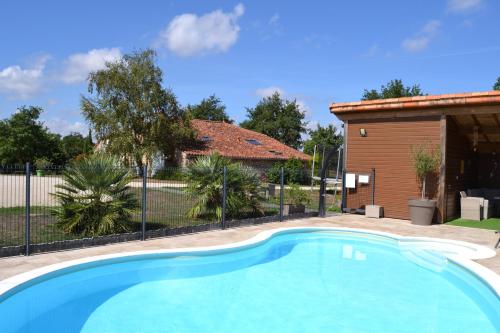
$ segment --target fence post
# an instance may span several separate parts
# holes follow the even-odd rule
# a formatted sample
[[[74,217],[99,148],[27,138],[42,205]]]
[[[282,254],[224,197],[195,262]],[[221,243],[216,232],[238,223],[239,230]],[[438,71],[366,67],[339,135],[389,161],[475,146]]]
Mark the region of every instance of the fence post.
[[[142,240],[145,240],[146,224],[147,199],[147,165],[143,165],[142,176],[142,199],[141,222]]]
[[[326,197],[326,178],[325,174],[321,173],[320,184],[319,199],[318,216],[321,217],[325,217],[326,215],[325,203]]]
[[[227,190],[227,168],[225,165],[223,168],[223,183],[222,210],[222,214],[221,219],[222,229],[225,229],[226,227],[226,210]]]
[[[284,169],[285,168],[281,167],[280,178],[280,210],[279,221],[283,221],[284,205]]]
[[[375,168],[372,168],[372,187],[371,204],[374,205],[375,205]]]
[[[346,176],[346,172],[348,172],[344,169],[342,172],[342,185],[341,204],[341,213],[344,213],[346,209],[347,192],[345,184]]]
[[[25,166],[25,195],[26,193],[25,202],[25,255],[28,256],[30,255],[30,175],[31,171],[30,164],[28,161]]]

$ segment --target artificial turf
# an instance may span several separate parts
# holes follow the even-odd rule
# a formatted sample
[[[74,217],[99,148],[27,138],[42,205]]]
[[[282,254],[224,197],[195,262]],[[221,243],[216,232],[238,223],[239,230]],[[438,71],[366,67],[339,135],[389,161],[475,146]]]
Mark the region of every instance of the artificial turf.
[[[500,218],[490,218],[485,220],[477,221],[462,219],[457,219],[446,223],[450,225],[465,227],[476,228],[494,230],[500,230]]]

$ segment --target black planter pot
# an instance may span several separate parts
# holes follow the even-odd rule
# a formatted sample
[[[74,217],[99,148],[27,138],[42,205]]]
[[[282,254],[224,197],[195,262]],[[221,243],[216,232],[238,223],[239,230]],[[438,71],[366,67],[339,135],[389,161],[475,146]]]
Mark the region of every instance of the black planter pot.
[[[410,199],[408,203],[409,204],[410,214],[412,224],[419,225],[431,225],[433,219],[434,213],[436,206],[436,200],[420,199]]]

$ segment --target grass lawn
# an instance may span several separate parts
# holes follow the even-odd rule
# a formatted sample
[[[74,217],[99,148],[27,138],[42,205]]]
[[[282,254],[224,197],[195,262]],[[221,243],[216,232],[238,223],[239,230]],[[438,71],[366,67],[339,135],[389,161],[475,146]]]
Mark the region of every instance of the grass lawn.
[[[486,220],[478,221],[469,220],[461,219],[457,219],[446,223],[447,225],[451,225],[465,227],[476,228],[494,230],[500,230],[500,218],[491,218]]]
[[[217,222],[213,219],[202,218],[188,218],[187,213],[193,205],[195,200],[186,195],[183,189],[172,187],[148,188],[147,195],[147,207],[146,212],[147,220],[146,229],[151,230],[162,228],[173,228]],[[65,234],[55,225],[56,219],[49,213],[53,207],[45,206],[32,206],[30,211],[31,221],[31,240],[32,244],[79,238],[78,236]],[[16,207],[0,207],[0,246],[23,245],[25,235],[25,207],[20,206]],[[279,215],[279,207],[276,203],[274,198],[270,198],[262,203],[264,215]],[[132,218],[131,231],[141,231],[141,214],[139,210]],[[311,202],[308,209],[317,209],[319,195],[318,191],[310,192]],[[141,203],[141,188],[134,188],[130,189]],[[242,211],[240,218],[252,218],[251,212]],[[329,199],[334,198],[330,194]],[[279,198],[279,190],[277,194]]]

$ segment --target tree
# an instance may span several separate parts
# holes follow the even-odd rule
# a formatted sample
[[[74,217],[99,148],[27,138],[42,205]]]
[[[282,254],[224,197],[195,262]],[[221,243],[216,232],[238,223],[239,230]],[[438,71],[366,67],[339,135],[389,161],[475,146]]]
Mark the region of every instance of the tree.
[[[283,100],[277,91],[272,96],[263,98],[255,108],[247,108],[247,114],[248,120],[243,121],[240,125],[241,127],[259,132],[267,135],[279,141],[284,144],[297,149],[301,146],[302,142],[301,134],[306,133],[306,127],[307,123],[304,121],[305,115],[301,110],[296,101]]]
[[[498,77],[496,82],[493,87],[493,90],[500,90],[500,77]]]
[[[86,154],[90,152],[89,142],[89,138],[82,135],[82,134],[75,132],[65,136],[61,139],[61,147],[66,161],[69,161],[82,154]],[[91,143],[91,137],[90,140]]]
[[[102,154],[95,154],[74,162],[63,172],[63,184],[56,184],[57,192],[52,194],[60,204],[51,210],[51,214],[56,218],[56,225],[66,233],[85,236],[95,236],[104,235],[126,231],[130,230],[130,222],[133,214],[137,212],[139,207],[138,201],[128,185],[133,178],[129,170],[120,166],[120,161],[116,158]]]
[[[49,132],[49,131],[39,119],[43,110],[39,107],[29,106],[31,107],[22,107],[8,119],[0,121],[0,164],[22,164],[26,162],[33,163],[36,159],[40,159],[44,158],[52,163],[63,163],[63,158],[60,147],[60,136]]]
[[[188,166],[186,175],[187,185],[186,192],[195,202],[194,206],[188,212],[189,217],[196,218],[201,216],[210,217],[215,217],[220,220],[222,216],[223,172],[223,168],[227,167],[227,180],[226,213],[228,217],[236,217],[250,209],[253,213],[263,214],[260,202],[261,197],[259,193],[260,182],[258,173],[253,169],[240,163],[234,163],[216,153],[209,156],[201,156]]]
[[[279,183],[281,175],[281,168],[283,168],[284,174],[284,184],[306,184],[310,182],[309,174],[306,170],[304,165],[302,161],[295,158],[293,158],[288,160],[274,163],[272,167],[267,170],[266,174],[267,180],[271,183]]]
[[[374,89],[370,90],[365,89],[361,100],[369,100],[382,99],[395,98],[417,96],[422,96],[424,95],[421,90],[419,85],[408,86],[404,86],[403,82],[399,79],[395,79],[390,81],[386,86],[382,84],[380,91]]]
[[[418,179],[421,185],[422,191],[422,199],[425,199],[427,194],[426,189],[426,182],[429,175],[438,170],[441,162],[441,155],[440,151],[439,146],[433,147],[428,143],[426,143],[419,145],[411,146],[411,155],[415,172]]]
[[[318,124],[316,130],[309,130],[310,138],[304,142],[304,151],[306,154],[313,155],[314,151],[314,146],[325,147],[328,149],[338,149],[343,142],[343,138],[342,134],[337,132],[337,128],[330,124],[324,128]]]
[[[92,153],[93,149],[94,149],[94,145],[92,137],[92,131],[93,130],[89,129],[88,134],[85,141],[84,150],[83,154],[88,154]]]
[[[207,98],[203,99],[199,104],[193,105],[188,105],[186,108],[186,112],[188,112],[193,119],[201,119],[215,121],[224,121],[229,123],[233,122],[225,112],[226,107],[219,98],[214,95],[212,95]]]
[[[90,73],[88,89],[92,97],[82,97],[81,106],[83,114],[90,123],[98,141],[103,143],[106,151],[124,157],[129,161],[140,167],[146,163],[150,163],[155,155],[159,152],[163,153],[166,159],[171,161],[175,160],[175,149],[181,146],[186,140],[191,139],[193,135],[189,127],[188,120],[184,117],[174,94],[162,87],[162,72],[155,62],[155,53],[152,49],[126,55],[119,61],[106,63],[105,69]]]

